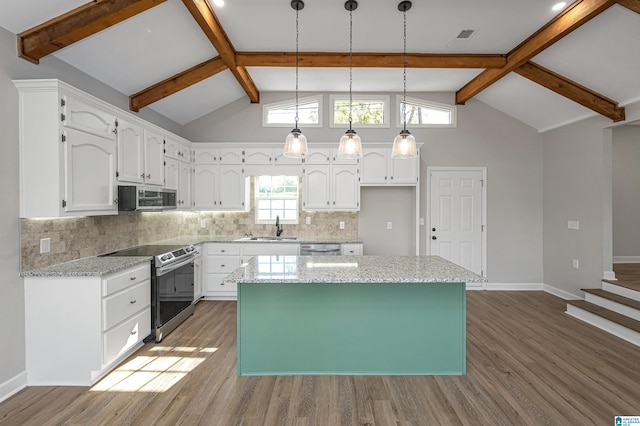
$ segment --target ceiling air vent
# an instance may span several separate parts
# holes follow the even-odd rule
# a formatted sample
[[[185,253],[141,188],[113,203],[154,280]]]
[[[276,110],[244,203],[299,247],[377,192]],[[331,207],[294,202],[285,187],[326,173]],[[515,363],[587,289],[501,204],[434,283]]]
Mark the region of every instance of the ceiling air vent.
[[[456,38],[459,39],[469,39],[473,34],[475,30],[471,29],[464,29],[463,31],[462,29]]]

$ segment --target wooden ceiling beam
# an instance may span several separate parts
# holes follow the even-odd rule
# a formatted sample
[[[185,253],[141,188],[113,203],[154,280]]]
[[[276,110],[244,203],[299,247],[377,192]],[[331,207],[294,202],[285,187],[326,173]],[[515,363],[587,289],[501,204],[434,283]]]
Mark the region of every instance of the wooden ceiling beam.
[[[222,57],[218,56],[208,61],[204,62],[189,69],[130,96],[129,102],[131,110],[137,112],[142,108],[180,91],[220,72],[229,69]]]
[[[617,3],[635,12],[640,14],[640,0],[618,0]]]
[[[573,31],[616,3],[616,0],[578,0],[562,13],[531,36],[507,55],[507,63],[504,67],[497,69],[487,69],[459,90],[456,94],[456,104],[463,104],[470,99],[509,73],[515,70],[548,47]]]
[[[41,58],[114,25],[166,1],[167,0],[95,0],[28,30],[17,35],[18,49],[18,56],[37,64]]]
[[[529,61],[515,70],[516,73],[557,93],[598,113],[607,117],[615,122],[621,121],[625,119],[625,109],[618,106],[618,103],[604,96],[581,85],[560,75],[533,62]]]
[[[183,2],[229,69],[247,94],[252,103],[259,103],[259,92],[255,84],[245,68],[236,64],[236,51],[212,9],[208,1],[204,0],[183,0]]]
[[[506,56],[490,54],[427,54],[407,53],[407,67],[412,68],[500,68],[506,65]],[[282,67],[295,67],[295,52],[237,52],[236,57],[236,64],[243,66]],[[349,54],[341,52],[299,52],[299,67],[349,67]],[[353,53],[353,67],[394,68],[403,68],[403,53]]]

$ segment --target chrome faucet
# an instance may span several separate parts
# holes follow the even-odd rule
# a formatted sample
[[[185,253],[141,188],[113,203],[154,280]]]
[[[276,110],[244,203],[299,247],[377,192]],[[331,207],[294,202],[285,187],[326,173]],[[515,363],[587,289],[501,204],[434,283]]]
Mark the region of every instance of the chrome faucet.
[[[276,227],[276,237],[278,237],[282,234],[283,230],[282,226],[280,224],[279,217],[277,214],[276,219],[275,225]]]

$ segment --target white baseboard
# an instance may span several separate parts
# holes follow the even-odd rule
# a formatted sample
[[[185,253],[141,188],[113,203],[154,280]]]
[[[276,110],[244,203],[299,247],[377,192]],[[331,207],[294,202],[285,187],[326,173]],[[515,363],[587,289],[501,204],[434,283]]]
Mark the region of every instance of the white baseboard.
[[[560,289],[550,286],[546,284],[543,284],[543,291],[551,294],[561,298],[565,300],[583,300],[585,296],[581,295],[576,295]]]
[[[603,271],[603,279],[608,280],[617,280],[616,276],[614,271]]]
[[[495,291],[539,291],[543,290],[543,283],[484,283],[484,290]]]
[[[613,263],[640,263],[640,256],[613,256]]]
[[[12,378],[0,384],[0,403],[9,398],[26,387],[27,385],[27,372],[23,370],[23,372]]]

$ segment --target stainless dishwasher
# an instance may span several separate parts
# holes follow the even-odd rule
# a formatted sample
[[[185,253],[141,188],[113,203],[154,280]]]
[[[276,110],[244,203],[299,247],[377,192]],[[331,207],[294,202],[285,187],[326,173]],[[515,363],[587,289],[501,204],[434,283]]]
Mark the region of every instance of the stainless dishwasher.
[[[341,254],[341,245],[332,243],[317,243],[313,244],[301,244],[300,249],[300,256],[336,256]]]

